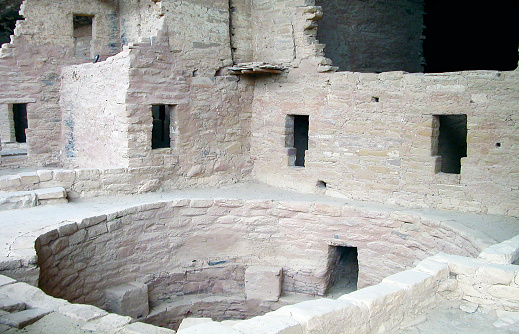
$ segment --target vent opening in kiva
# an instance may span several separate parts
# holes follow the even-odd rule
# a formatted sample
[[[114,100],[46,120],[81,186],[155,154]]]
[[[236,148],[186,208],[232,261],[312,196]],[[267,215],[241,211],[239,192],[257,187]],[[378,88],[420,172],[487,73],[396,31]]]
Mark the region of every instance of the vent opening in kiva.
[[[356,247],[338,246],[329,246],[328,254],[327,275],[327,282],[326,295],[333,296],[337,294],[339,295],[357,290],[358,274],[359,269],[358,262],[358,255]]]

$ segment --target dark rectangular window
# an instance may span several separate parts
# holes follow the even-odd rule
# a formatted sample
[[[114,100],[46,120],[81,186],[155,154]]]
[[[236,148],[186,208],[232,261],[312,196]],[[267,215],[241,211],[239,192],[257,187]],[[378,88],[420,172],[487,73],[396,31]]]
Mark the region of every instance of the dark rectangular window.
[[[152,129],[152,149],[163,148],[167,148],[171,147],[170,132],[171,115],[170,110],[174,106],[164,105],[152,105],[153,128]]]
[[[289,149],[289,166],[296,166],[305,167],[305,153],[308,149],[309,129],[309,115],[288,115],[286,122],[286,145]]]
[[[92,55],[91,49],[93,36],[93,16],[81,15],[73,15],[73,32],[75,52],[75,56],[78,58],[91,59]]]
[[[461,158],[466,157],[467,155],[467,114],[460,114],[458,115],[434,115],[433,144],[433,155],[441,156],[441,167],[440,171],[444,173],[455,174],[461,174]]]
[[[26,143],[26,135],[25,131],[28,127],[27,114],[27,104],[23,103],[24,104],[13,104],[12,106],[13,116],[15,135],[16,142],[21,143]]]

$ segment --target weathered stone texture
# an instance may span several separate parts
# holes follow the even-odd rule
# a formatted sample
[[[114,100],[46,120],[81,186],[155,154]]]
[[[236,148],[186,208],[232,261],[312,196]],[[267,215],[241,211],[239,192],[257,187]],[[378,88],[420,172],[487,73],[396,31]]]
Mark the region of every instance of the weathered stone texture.
[[[105,305],[103,290],[135,280],[148,285],[151,308],[164,303],[173,297],[189,294],[244,294],[245,269],[259,262],[263,265],[282,267],[284,274],[282,291],[323,295],[326,289],[326,267],[329,245],[345,245],[358,247],[359,287],[378,283],[384,277],[410,267],[416,259],[422,259],[441,251],[457,254],[474,256],[480,251],[475,240],[461,238],[455,230],[442,226],[442,238],[436,238],[438,228],[421,222],[418,218],[405,217],[406,222],[391,219],[390,213],[384,214],[363,210],[354,211],[344,207],[318,203],[283,202],[229,201],[228,205],[219,200],[178,200],[173,202],[142,206],[83,220],[80,224],[70,223],[71,229],[66,232],[64,227],[54,233],[49,232],[37,240],[38,259],[41,270],[40,285],[46,292],[72,301]],[[401,214],[394,214],[395,218],[405,219]],[[213,210],[227,207],[226,211]],[[151,256],[157,261],[149,261]]]

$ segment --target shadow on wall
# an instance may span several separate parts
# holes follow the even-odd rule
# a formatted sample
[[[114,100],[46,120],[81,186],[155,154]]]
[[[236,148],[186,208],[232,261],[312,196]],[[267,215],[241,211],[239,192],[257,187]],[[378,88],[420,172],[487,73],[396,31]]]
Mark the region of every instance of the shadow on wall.
[[[0,0],[0,45],[6,43],[10,43],[10,35],[14,35],[14,30],[17,20],[23,20],[23,17],[18,14],[22,0]]]

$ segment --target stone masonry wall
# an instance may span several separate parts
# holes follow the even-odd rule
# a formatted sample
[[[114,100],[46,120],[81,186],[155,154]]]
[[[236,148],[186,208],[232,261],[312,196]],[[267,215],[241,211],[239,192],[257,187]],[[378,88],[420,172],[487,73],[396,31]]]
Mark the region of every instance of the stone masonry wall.
[[[271,22],[270,31],[293,26],[296,58],[291,64],[295,65],[284,75],[256,80],[252,120],[252,155],[255,162],[254,177],[263,182],[304,192],[318,192],[323,190],[315,186],[318,180],[327,184],[326,193],[361,200],[372,200],[404,205],[519,216],[516,203],[519,193],[518,174],[517,116],[515,112],[518,96],[519,72],[474,71],[432,74],[408,74],[401,72],[387,72],[378,74],[349,72],[333,72],[329,61],[322,57],[322,47],[315,38],[315,23],[320,17],[319,8],[304,6],[292,9],[297,13],[287,19],[278,9],[262,13],[264,22]],[[434,114],[466,114],[468,118],[468,156],[462,159],[461,175],[438,173],[438,157],[433,156],[432,146],[435,139]],[[309,115],[309,148],[306,154],[305,168],[289,167],[287,147],[285,147],[286,117],[295,114]],[[289,6],[292,1],[264,2],[269,8]],[[286,59],[286,50],[280,49],[279,53],[271,55],[279,61]],[[266,52],[257,44],[256,55]]]
[[[150,204],[70,223],[39,237],[36,244],[40,274],[39,286],[49,294],[77,302],[103,305],[103,291],[107,288],[135,281],[152,282],[150,300],[162,300],[169,293],[177,296],[179,288],[171,284],[180,272],[196,271],[200,277],[219,274],[212,268],[251,265],[274,265],[284,268],[283,291],[322,295],[325,290],[326,263],[330,244],[358,247],[359,277],[358,287],[378,283],[383,277],[412,266],[415,261],[441,251],[453,254],[475,256],[480,251],[477,240],[469,240],[438,221],[411,215],[320,203],[228,200],[185,200]],[[194,280],[184,286],[187,292],[205,291],[204,286]],[[232,291],[233,280],[238,278],[225,274],[231,285],[227,285]],[[220,286],[221,291],[230,291]],[[158,275],[160,279],[152,279]]]
[[[76,169],[72,170],[60,169],[54,169],[38,170],[34,172],[28,172],[0,177],[0,191],[10,192],[27,191],[57,187],[63,187],[67,192],[68,198],[91,197],[112,194],[132,194],[141,193],[158,190],[169,179],[174,172],[173,168],[147,167],[140,167],[138,168],[118,168],[96,169]]]
[[[252,163],[249,155],[252,84],[250,80],[227,76],[219,68],[232,63],[230,53],[228,8],[219,3],[203,4],[185,4],[187,13],[203,11],[204,15],[191,17],[196,28],[189,32],[195,35],[173,39],[180,32],[177,28],[180,19],[178,9],[173,10],[169,2],[162,2],[160,13],[165,22],[152,38],[141,36],[138,43],[130,43],[122,53],[102,64],[88,64],[66,69],[63,74],[65,79],[62,89],[65,116],[71,115],[72,121],[64,117],[65,134],[62,144],[65,148],[67,166],[103,167],[111,163],[123,167],[157,166],[174,168],[179,174],[164,186],[181,186],[204,183],[213,185],[222,182],[234,182],[249,178]],[[152,105],[168,105],[171,113],[170,138],[171,148],[152,149]],[[219,34],[208,44],[204,44],[205,39],[213,34]],[[71,138],[74,143],[76,153],[69,154]],[[90,87],[77,95],[78,87]],[[129,73],[127,83],[119,79],[127,75],[124,71]],[[182,39],[192,37],[190,45]],[[118,99],[111,98],[115,91]],[[173,49],[181,46],[182,50]]]
[[[59,98],[61,66],[83,62],[86,60],[74,58],[73,22],[72,24],[73,13],[84,15],[94,15],[93,26],[93,50],[103,59],[120,51],[117,32],[117,15],[112,2],[63,0],[59,1],[41,0],[26,0],[21,7],[25,21],[19,21],[11,43],[3,45],[0,54],[0,89],[2,93],[0,110],[9,110],[4,106],[14,103],[28,103],[28,122],[27,137],[29,159],[28,164],[36,166],[57,164],[59,160],[60,142],[61,113],[58,102]]]
[[[249,152],[250,142],[250,123],[252,92],[252,84],[248,79],[240,80],[232,76],[215,75],[201,76],[196,67],[186,67],[185,59],[168,51],[168,41],[172,40],[164,35],[159,35],[152,46],[149,42],[130,46],[131,67],[129,87],[126,100],[130,125],[129,132],[130,166],[169,166],[178,164],[180,168],[178,183],[194,184],[205,178],[208,183],[217,180],[240,180],[249,176],[251,168]],[[155,104],[169,105],[171,113],[171,147],[163,149],[151,149],[151,131],[152,127],[151,108]]]

